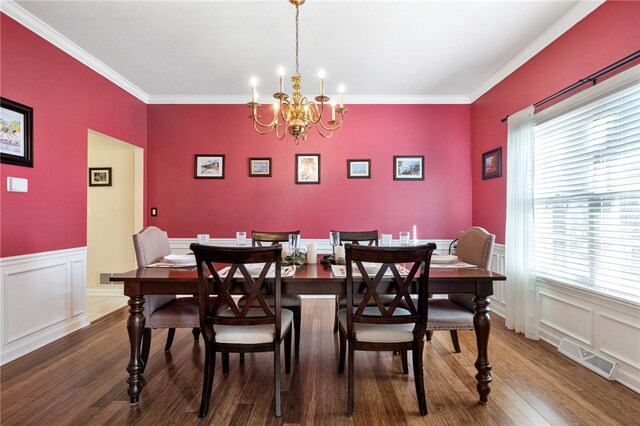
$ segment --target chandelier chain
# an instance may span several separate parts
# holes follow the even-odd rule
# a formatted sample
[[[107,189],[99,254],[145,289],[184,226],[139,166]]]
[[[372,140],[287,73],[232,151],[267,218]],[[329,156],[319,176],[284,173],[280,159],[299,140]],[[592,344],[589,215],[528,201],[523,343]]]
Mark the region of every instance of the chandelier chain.
[[[296,41],[295,49],[296,71],[296,75],[300,76],[299,69],[299,34],[299,7],[300,6],[296,5],[296,14],[295,18],[296,26],[296,38],[295,43]]]

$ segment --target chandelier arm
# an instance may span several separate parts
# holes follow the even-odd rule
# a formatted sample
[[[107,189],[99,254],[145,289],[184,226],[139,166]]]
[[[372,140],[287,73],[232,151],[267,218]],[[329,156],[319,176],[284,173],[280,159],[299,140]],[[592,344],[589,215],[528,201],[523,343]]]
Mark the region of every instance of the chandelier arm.
[[[325,130],[328,131],[333,132],[339,128],[340,128],[342,124],[342,120],[340,121],[335,123],[335,125],[327,127],[324,122],[320,121],[316,124],[318,124]],[[318,127],[317,125],[315,126]]]
[[[257,110],[254,110],[252,114],[252,118],[254,123],[254,129],[256,124],[261,127],[266,128],[273,128],[276,123],[277,114],[276,116],[274,113],[274,120],[273,118],[270,124],[265,124],[261,122],[260,121],[257,114]]]
[[[327,135],[323,134],[321,130],[320,131],[320,127],[316,126],[316,130],[317,130],[320,136],[326,139],[328,139],[332,137],[334,132],[334,130],[329,130],[329,134]],[[322,127],[324,127],[323,125]]]
[[[279,127],[283,127],[279,125],[278,125],[274,127],[275,133],[276,138],[279,140],[283,140],[286,135],[286,128],[282,133],[282,135],[279,135],[278,130]]]

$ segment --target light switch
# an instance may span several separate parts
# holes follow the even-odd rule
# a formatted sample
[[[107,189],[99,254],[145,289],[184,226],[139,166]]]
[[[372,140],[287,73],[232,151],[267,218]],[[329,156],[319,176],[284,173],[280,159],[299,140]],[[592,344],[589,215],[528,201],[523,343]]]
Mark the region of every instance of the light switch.
[[[28,192],[28,179],[12,177],[7,177],[7,190],[10,192],[20,192],[24,193]]]

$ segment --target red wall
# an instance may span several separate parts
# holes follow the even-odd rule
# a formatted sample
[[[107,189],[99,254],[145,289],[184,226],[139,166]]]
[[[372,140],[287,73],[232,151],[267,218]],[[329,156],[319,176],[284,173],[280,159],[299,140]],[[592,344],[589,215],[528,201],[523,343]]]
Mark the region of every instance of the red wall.
[[[495,234],[497,243],[504,243],[506,210],[506,158],[507,124],[499,121],[505,116],[516,112],[640,49],[640,2],[626,2],[610,1],[605,3],[475,102],[471,105],[472,135],[473,197],[473,224],[484,227]],[[481,176],[481,154],[499,146],[503,146],[503,177],[482,181]]]
[[[331,139],[325,140],[312,132],[308,140],[295,145],[290,137],[278,142],[273,135],[261,136],[253,132],[246,105],[148,105],[148,207],[158,207],[158,217],[147,217],[148,223],[166,229],[171,237],[194,237],[199,233],[208,233],[215,237],[233,237],[236,231],[301,229],[302,238],[328,238],[329,229],[358,230],[374,229],[394,234],[418,226],[418,238],[452,238],[471,223],[470,105],[350,105],[345,124]],[[393,155],[425,155],[425,180],[416,182],[393,181]],[[321,157],[321,185],[295,185],[295,153],[319,153]],[[194,179],[194,154],[225,154],[225,180]],[[372,179],[347,179],[347,159],[371,158]],[[272,177],[248,178],[248,157],[272,157]]]
[[[146,105],[11,19],[2,14],[0,18],[0,54],[1,74],[0,91],[3,97],[34,107],[34,167],[30,168],[1,164],[1,185],[0,228],[1,234],[0,257],[86,246],[87,186],[87,140],[89,128],[141,147],[146,147]],[[29,182],[29,193],[7,193],[5,182],[8,176],[27,178]]]

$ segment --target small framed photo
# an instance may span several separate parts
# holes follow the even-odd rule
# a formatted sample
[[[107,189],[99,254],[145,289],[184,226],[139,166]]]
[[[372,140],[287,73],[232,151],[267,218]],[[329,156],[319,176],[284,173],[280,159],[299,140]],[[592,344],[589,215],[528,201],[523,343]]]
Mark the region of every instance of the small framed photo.
[[[394,180],[424,180],[424,156],[393,156],[394,166]]]
[[[203,155],[195,154],[195,179],[224,179],[224,163],[225,155]]]
[[[3,163],[28,167],[33,167],[33,110],[31,107],[0,97],[0,162]]]
[[[112,186],[112,167],[99,167],[97,168],[89,168],[89,187],[100,186]]]
[[[502,171],[502,146],[493,150],[486,152],[482,154],[482,179],[484,180],[499,177],[501,177]]]
[[[249,177],[271,177],[271,166],[272,158],[249,158]]]
[[[348,172],[347,177],[350,179],[367,179],[371,178],[371,159],[347,159]]]
[[[296,154],[296,184],[320,184],[320,154]]]

